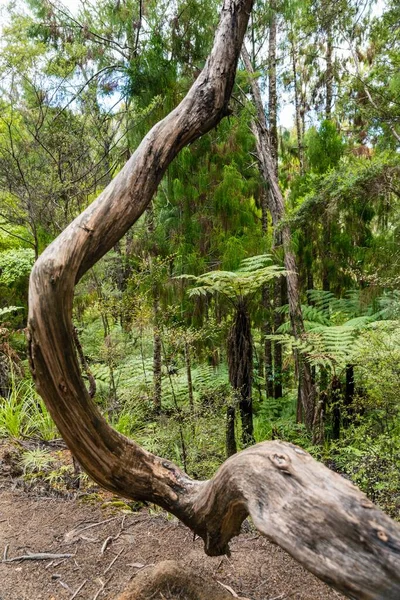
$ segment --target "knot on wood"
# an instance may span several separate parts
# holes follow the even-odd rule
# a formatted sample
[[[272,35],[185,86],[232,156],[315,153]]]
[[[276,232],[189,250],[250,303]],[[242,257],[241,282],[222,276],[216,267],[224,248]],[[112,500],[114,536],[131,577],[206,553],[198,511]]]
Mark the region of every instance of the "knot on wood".
[[[68,389],[67,385],[66,385],[65,381],[61,380],[58,386],[61,392],[66,393],[67,393]]]
[[[377,532],[377,536],[381,541],[386,543],[387,542],[389,541],[389,538],[385,531],[382,529],[378,529]]]
[[[271,455],[270,454],[270,459],[273,465],[280,470],[286,473],[290,474],[290,469],[291,463],[290,458],[286,455],[282,453],[278,454],[279,453],[275,453]]]

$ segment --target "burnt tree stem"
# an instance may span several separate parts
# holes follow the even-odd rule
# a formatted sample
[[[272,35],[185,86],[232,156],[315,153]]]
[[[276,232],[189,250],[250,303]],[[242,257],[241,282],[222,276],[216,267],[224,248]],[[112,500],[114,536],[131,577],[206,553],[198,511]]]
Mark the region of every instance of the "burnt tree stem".
[[[237,62],[253,0],[225,0],[212,52],[203,71],[181,104],[150,131],[125,166],[94,203],[76,219],[40,256],[31,274],[29,301],[29,351],[31,368],[38,389],[69,448],[82,467],[103,487],[128,498],[153,502],[174,514],[204,540],[206,552],[210,555],[227,553],[230,539],[239,533],[242,521],[250,514],[259,531],[281,546],[313,573],[350,597],[366,600],[397,600],[400,595],[400,527],[379,510],[352,484],[318,463],[302,450],[289,444],[271,442],[253,446],[227,460],[211,480],[202,482],[192,480],[173,463],[153,455],[111,428],[102,416],[86,390],[74,345],[72,318],[74,287],[84,273],[120,239],[148,205],[167,166],[182,147],[210,129],[226,114]]]

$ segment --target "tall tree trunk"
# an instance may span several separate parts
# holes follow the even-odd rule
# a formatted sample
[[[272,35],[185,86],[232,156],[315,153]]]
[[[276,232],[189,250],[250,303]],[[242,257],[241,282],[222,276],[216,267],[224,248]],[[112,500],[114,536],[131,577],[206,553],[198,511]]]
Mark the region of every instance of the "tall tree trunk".
[[[281,225],[285,215],[283,196],[276,177],[274,165],[271,155],[270,145],[264,110],[259,86],[254,76],[254,72],[247,51],[243,45],[242,54],[246,69],[252,76],[250,80],[257,118],[253,123],[252,128],[256,141],[257,150],[262,176],[269,186],[270,191],[269,198],[272,221],[275,228]],[[298,276],[296,260],[291,245],[291,233],[288,225],[283,225],[280,230],[282,235],[282,242],[284,253],[284,262],[287,273],[287,283],[289,310],[292,329],[296,339],[301,339],[305,332],[301,306]],[[297,353],[296,358],[301,379],[299,399],[302,405],[304,419],[307,427],[311,431],[314,421],[315,387],[312,381],[311,369],[309,363],[305,361],[300,365],[300,357]]]
[[[290,35],[291,47],[292,70],[294,91],[295,115],[295,119],[298,149],[298,155],[300,171],[300,175],[304,173],[304,155],[303,132],[303,120],[301,110],[301,96],[298,83],[297,62],[297,53],[293,31]]]
[[[245,299],[239,299],[237,307],[234,321],[229,334],[227,344],[227,348],[229,375],[229,380],[232,387],[236,392],[237,395],[242,426],[242,441],[244,446],[254,443],[253,432],[252,397],[253,361],[253,344],[251,332],[251,327],[247,303]]]
[[[262,289],[262,302],[265,315],[262,330],[261,345],[264,349],[264,372],[265,388],[267,397],[273,397],[273,365],[272,342],[269,337],[272,333],[271,300],[271,287],[269,283],[266,283]],[[268,231],[268,192],[266,185],[262,191],[261,203],[262,219],[262,232],[266,238]]]
[[[160,414],[162,409],[162,342],[160,333],[159,314],[159,301],[158,294],[155,292],[153,303],[154,320],[153,333],[153,406],[155,414]]]
[[[192,377],[191,356],[190,345],[186,339],[184,343],[184,348],[185,362],[187,379],[189,403],[192,417],[194,417],[194,399],[193,384]]]
[[[269,41],[268,56],[268,110],[269,142],[273,166],[276,179],[278,181],[278,141],[277,118],[277,83],[276,60],[277,17],[276,10],[276,0],[271,0],[269,7],[270,11]],[[282,349],[281,344],[275,343],[273,357],[273,394],[274,398],[282,398]],[[274,284],[273,304],[274,308],[274,327],[275,331],[279,328],[283,320],[283,316],[276,310],[282,305],[281,280],[276,280]],[[275,231],[274,236],[274,246],[282,244],[281,235]]]
[[[335,374],[332,379],[331,386],[330,398],[332,421],[332,439],[337,440],[340,438],[341,422],[341,388],[340,381]]]
[[[283,363],[282,348],[281,344],[275,343],[274,348],[274,398],[277,399],[283,397]],[[287,298],[286,279],[283,277],[275,281],[275,286],[274,303],[275,309],[286,304],[287,302]],[[283,323],[283,315],[279,312],[275,310],[274,319],[274,328],[276,332]]]
[[[329,23],[327,30],[326,68],[325,76],[326,88],[326,102],[325,115],[327,120],[331,119],[333,99],[333,83],[334,79],[333,68],[333,44],[332,27]]]
[[[276,50],[277,28],[276,0],[270,0],[269,7],[271,15],[270,18],[269,35],[268,64],[269,83],[268,88],[268,110],[269,136],[272,160],[274,164],[276,177],[278,180],[278,141],[277,118],[277,91]]]
[[[343,420],[343,425],[347,428],[350,424],[353,411],[353,405],[355,390],[354,369],[354,365],[348,364],[346,367],[346,374],[345,395],[344,399],[345,413]]]
[[[267,338],[272,334],[271,313],[271,301],[270,286],[266,283],[262,290],[262,301],[265,312],[265,318],[263,328],[264,359],[265,369],[264,368],[265,386],[267,397],[272,398],[274,394],[274,374],[273,365],[272,344],[271,339]]]

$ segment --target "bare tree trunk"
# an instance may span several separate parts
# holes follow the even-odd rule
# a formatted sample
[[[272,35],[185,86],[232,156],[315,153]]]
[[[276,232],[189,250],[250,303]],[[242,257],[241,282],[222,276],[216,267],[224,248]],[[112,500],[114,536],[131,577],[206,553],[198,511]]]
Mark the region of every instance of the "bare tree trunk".
[[[159,300],[158,295],[156,292],[153,300],[154,314],[153,343],[153,404],[155,414],[161,414],[162,404],[162,344],[160,331],[159,314]]]
[[[180,105],[150,131],[127,164],[95,202],[62,233],[39,258],[32,271],[30,283],[29,334],[29,357],[32,374],[58,428],[75,457],[92,478],[105,488],[129,498],[154,502],[175,515],[204,540],[206,553],[212,555],[228,553],[230,539],[238,534],[243,521],[249,514],[260,532],[282,547],[320,578],[352,598],[363,600],[398,600],[400,593],[400,526],[379,510],[347,480],[332,472],[296,446],[279,442],[269,442],[249,448],[226,461],[211,480],[198,482],[191,479],[174,464],[148,452],[110,427],[87,392],[74,348],[72,329],[72,310],[74,287],[86,271],[110,249],[143,212],[168,165],[181,148],[215,125],[226,112],[238,57],[252,4],[252,0],[224,0],[222,14],[213,49],[201,75]]]
[[[303,135],[303,128],[301,110],[300,94],[298,85],[297,62],[297,55],[293,32],[290,36],[291,44],[291,51],[292,67],[294,91],[295,111],[295,118],[298,149],[298,154],[300,170],[300,174],[304,174],[304,158]]]
[[[332,27],[329,23],[327,31],[327,39],[326,62],[326,70],[325,74],[326,90],[326,103],[325,114],[327,120],[331,119],[333,99],[333,82],[334,78],[333,69],[333,44]]]
[[[278,343],[274,343],[274,388],[273,395],[275,399],[281,398],[283,394],[283,382],[282,377],[283,373],[282,346]],[[275,333],[282,324],[283,320],[283,315],[279,313],[276,309],[287,303],[284,294],[286,291],[285,281],[283,277],[276,280],[274,286],[274,305],[275,311],[274,316],[274,327]]]
[[[272,159],[275,166],[275,175],[278,180],[278,141],[277,118],[277,83],[276,60],[277,17],[276,12],[276,0],[270,0],[270,4],[269,6],[271,14],[270,20],[269,35],[268,64],[269,81],[268,92],[268,109],[269,135]]]
[[[262,289],[262,302],[265,314],[265,318],[262,330],[261,344],[264,348],[264,375],[266,395],[271,398],[273,397],[273,392],[274,388],[273,383],[273,365],[272,342],[269,337],[272,333],[271,300],[271,285],[267,282]],[[265,237],[267,236],[268,228],[268,190],[263,188],[261,200],[262,222],[262,231]]]
[[[189,403],[192,417],[194,417],[194,397],[193,388],[192,375],[191,358],[190,345],[186,339],[184,343],[184,348],[185,362],[187,378],[188,390]]]
[[[276,177],[274,165],[271,155],[270,145],[264,110],[259,85],[253,76],[250,81],[257,115],[257,121],[253,122],[252,129],[255,138],[262,176],[269,186],[270,191],[269,198],[273,225],[276,229],[284,219],[284,200]],[[291,233],[288,225],[282,225],[281,230],[285,267],[288,273],[286,277],[290,318],[294,336],[299,339],[305,334],[304,326],[301,308],[300,294],[297,267],[295,256],[291,248]],[[312,430],[314,419],[315,390],[312,380],[310,365],[305,361],[300,366],[300,358],[297,353],[298,372],[301,378],[299,400],[302,405],[304,420],[308,429]],[[243,45],[242,54],[246,69],[250,74],[254,74],[247,51]]]
[[[276,0],[271,0],[270,5],[269,47],[268,52],[268,70],[269,74],[268,87],[268,110],[269,142],[272,161],[276,179],[278,181],[278,141],[277,118],[277,88],[276,55],[277,22],[276,7]],[[282,348],[280,344],[274,343],[273,366],[273,394],[274,398],[282,398]],[[281,284],[281,280],[276,280],[274,284],[273,305],[275,310],[274,315],[274,330],[276,331],[282,323],[283,317],[277,310],[282,304]],[[274,245],[281,245],[281,235],[275,231],[274,240]]]

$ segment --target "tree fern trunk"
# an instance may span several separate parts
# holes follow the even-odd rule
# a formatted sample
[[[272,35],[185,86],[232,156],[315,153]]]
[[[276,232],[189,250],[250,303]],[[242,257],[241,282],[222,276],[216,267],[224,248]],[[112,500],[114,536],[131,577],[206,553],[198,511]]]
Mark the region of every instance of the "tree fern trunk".
[[[239,403],[239,409],[242,426],[242,441],[244,446],[254,443],[253,432],[252,395],[253,346],[250,321],[247,303],[242,297],[238,302],[234,322],[229,333],[227,346],[229,377],[230,383],[232,387],[236,392]]]

